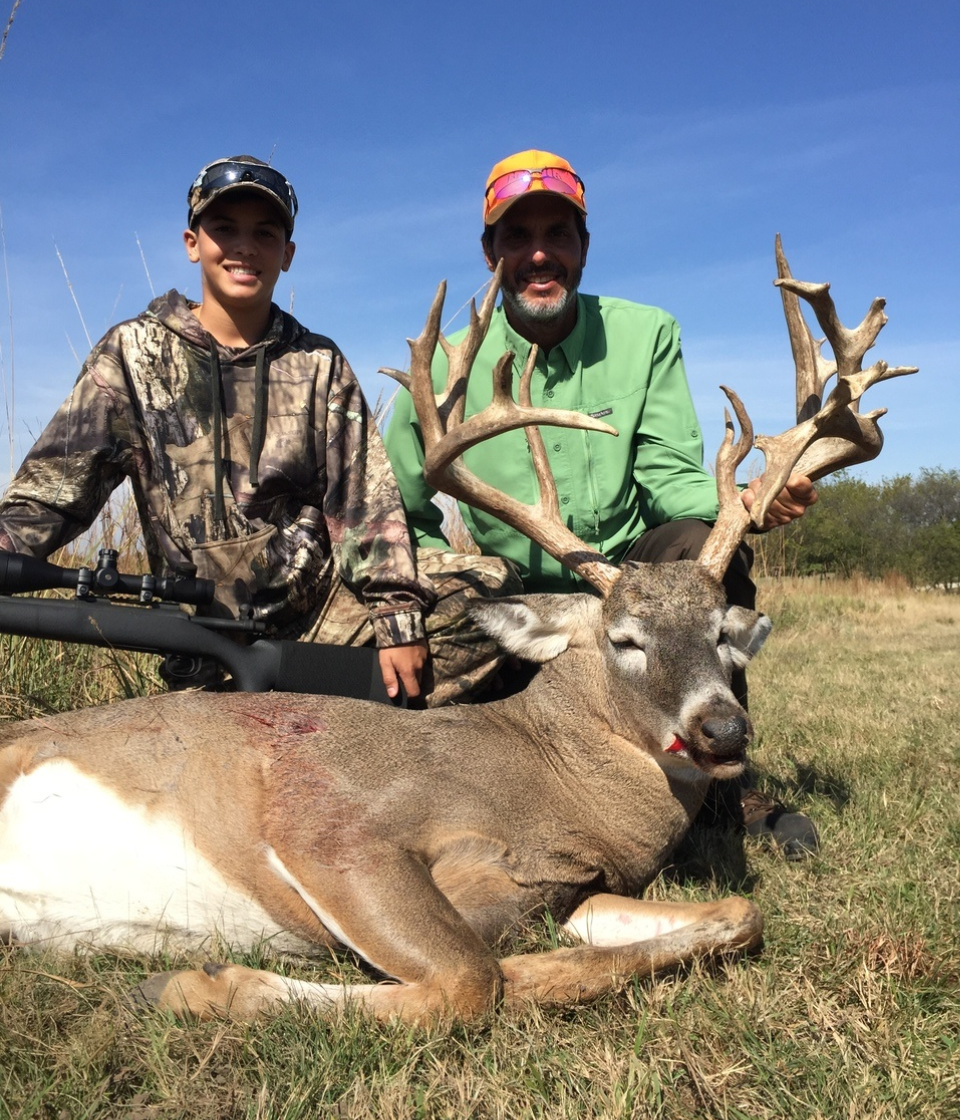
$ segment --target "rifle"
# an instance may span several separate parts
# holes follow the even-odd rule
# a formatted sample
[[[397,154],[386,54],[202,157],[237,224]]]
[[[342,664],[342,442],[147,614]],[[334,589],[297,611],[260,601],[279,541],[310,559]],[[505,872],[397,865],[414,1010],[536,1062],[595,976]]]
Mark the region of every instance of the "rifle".
[[[232,688],[241,691],[274,691],[327,694],[394,703],[386,696],[376,650],[265,638],[266,625],[249,617],[223,619],[187,614],[180,605],[204,606],[213,602],[215,587],[213,580],[119,573],[116,549],[100,549],[96,568],[65,568],[21,554],[0,551],[0,632],[152,654],[164,657],[164,678],[184,688],[201,682],[206,667],[203,659],[212,659],[232,677]],[[60,588],[74,589],[74,598],[15,598],[21,594]]]

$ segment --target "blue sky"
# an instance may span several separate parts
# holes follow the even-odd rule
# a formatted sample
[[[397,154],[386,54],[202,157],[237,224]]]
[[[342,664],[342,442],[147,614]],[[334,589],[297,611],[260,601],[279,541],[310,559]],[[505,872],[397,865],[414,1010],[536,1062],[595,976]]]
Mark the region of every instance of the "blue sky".
[[[479,249],[481,195],[489,166],[510,152],[536,146],[566,155],[585,179],[592,241],[583,289],[666,307],[681,323],[688,374],[711,457],[722,432],[721,381],[738,389],[760,433],[792,423],[792,361],[774,286],[773,237],[779,230],[795,276],[830,283],[843,322],[854,326],[877,294],[887,297],[890,320],[873,353],[894,365],[919,365],[920,374],[873,387],[863,406],[889,408],[884,453],[857,474],[870,480],[960,464],[955,433],[960,417],[960,76],[960,6],[953,2],[743,2],[468,4],[457,0],[353,4],[107,0],[21,0],[0,63],[0,198],[5,252],[0,327],[6,414],[0,413],[0,480],[65,397],[91,340],[171,286],[197,297],[200,280],[181,248],[187,186],[202,163],[242,151],[270,159],[294,182],[301,202],[294,267],[277,288],[277,302],[342,346],[372,401],[392,390],[377,367],[406,364],[406,336],[418,334],[437,282],[449,280],[448,319],[481,287],[487,276]]]

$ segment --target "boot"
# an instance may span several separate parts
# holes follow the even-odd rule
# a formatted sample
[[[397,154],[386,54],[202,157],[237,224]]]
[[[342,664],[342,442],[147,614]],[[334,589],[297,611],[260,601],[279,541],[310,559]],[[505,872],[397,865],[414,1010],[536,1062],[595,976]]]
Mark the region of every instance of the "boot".
[[[788,861],[797,861],[817,853],[819,849],[819,839],[815,825],[809,817],[799,812],[788,812],[782,803],[771,798],[758,789],[740,788],[740,803],[745,831],[750,835],[762,837],[773,843]]]

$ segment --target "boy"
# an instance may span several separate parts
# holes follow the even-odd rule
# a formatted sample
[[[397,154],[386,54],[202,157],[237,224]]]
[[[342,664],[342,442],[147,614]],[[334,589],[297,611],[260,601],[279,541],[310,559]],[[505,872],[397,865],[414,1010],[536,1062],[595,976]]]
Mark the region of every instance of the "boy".
[[[418,569],[398,493],[379,435],[349,364],[330,339],[310,332],[272,303],[274,285],[293,260],[297,195],[283,175],[258,159],[243,155],[207,164],[188,192],[188,228],[182,234],[189,259],[201,267],[202,299],[191,304],[175,289],[154,300],[143,314],[110,330],[89,355],[71,395],[34,446],[0,503],[0,548],[44,558],[88,528],[123,478],[131,480],[152,572],[185,572],[216,581],[215,614],[235,618],[241,607],[266,624],[273,636],[358,645],[376,643],[387,694],[417,696],[434,682],[431,705],[455,698],[492,677],[499,659],[492,642],[472,630],[462,614],[468,596],[515,589],[508,565],[464,557],[436,564],[438,587]],[[432,665],[428,674],[427,617],[430,613]]]

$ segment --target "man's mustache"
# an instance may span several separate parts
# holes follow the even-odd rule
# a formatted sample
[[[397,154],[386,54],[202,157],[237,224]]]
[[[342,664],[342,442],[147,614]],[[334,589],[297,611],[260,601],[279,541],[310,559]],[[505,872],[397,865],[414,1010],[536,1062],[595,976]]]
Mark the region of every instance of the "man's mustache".
[[[547,266],[528,266],[518,271],[515,276],[518,283],[540,278],[547,277],[553,278],[559,281],[563,281],[567,279],[567,270],[563,266],[555,265]]]

